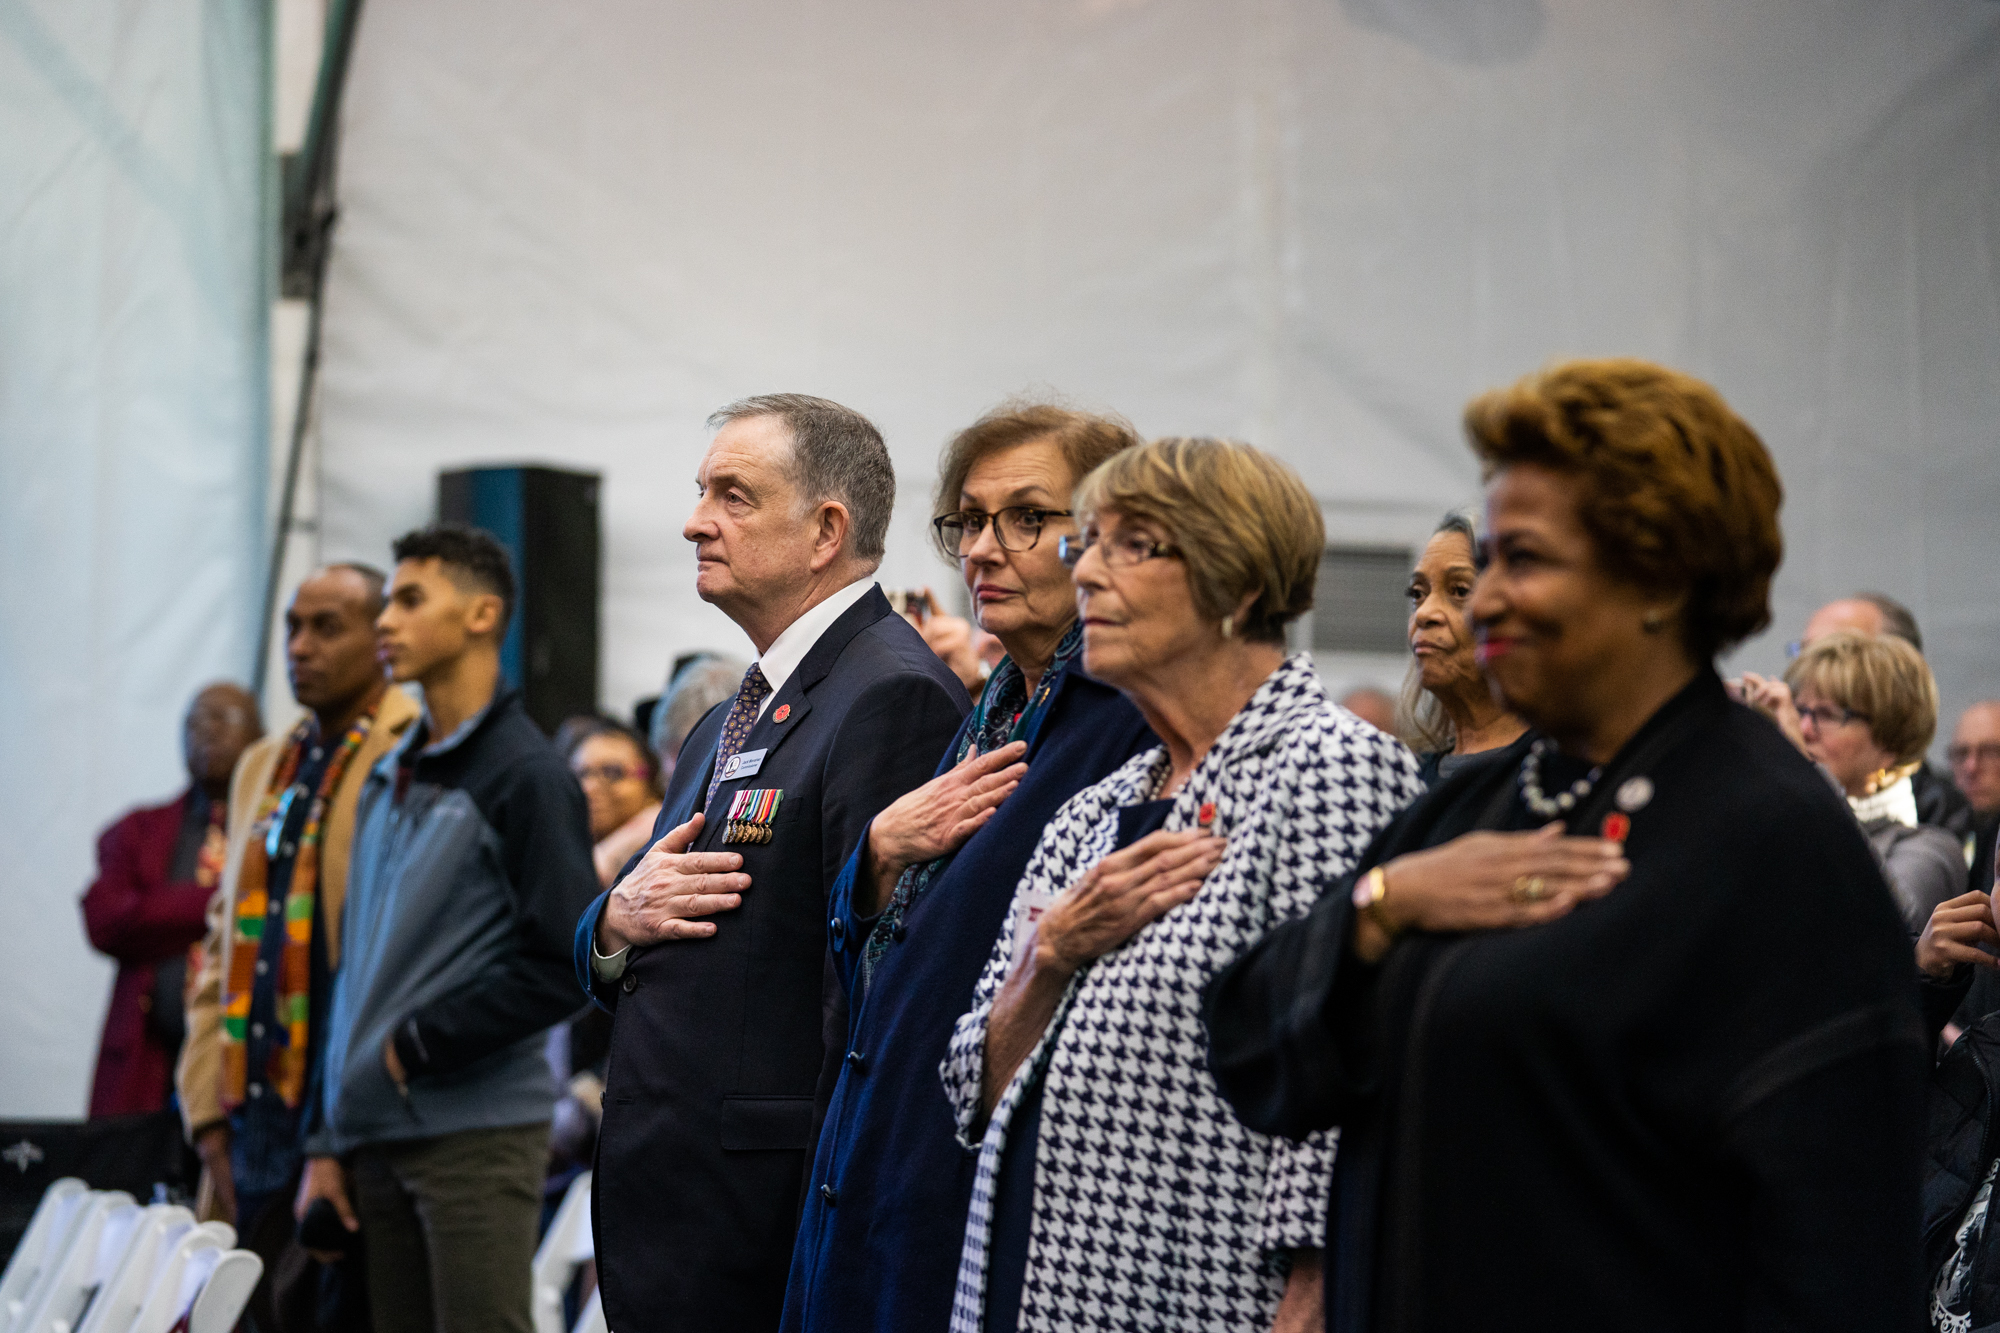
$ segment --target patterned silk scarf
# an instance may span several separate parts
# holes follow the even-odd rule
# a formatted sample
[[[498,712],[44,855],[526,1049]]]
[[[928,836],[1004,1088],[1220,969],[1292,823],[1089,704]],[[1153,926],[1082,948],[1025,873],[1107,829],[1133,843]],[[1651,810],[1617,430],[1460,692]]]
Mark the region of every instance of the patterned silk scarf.
[[[1003,659],[989,677],[952,761],[959,764],[974,753],[985,754],[1016,739],[1031,740],[1038,731],[1059,678],[1082,647],[1082,625],[1077,620],[1064,635],[1031,700],[1027,695],[1024,675],[1010,657]],[[863,955],[862,982],[864,992],[876,965],[908,911],[953,858],[949,855],[906,869],[899,878],[888,905],[868,939]]]
[[[295,800],[311,800],[297,844],[283,911],[285,934],[276,987],[275,1014],[282,1033],[273,1043],[266,1076],[290,1109],[300,1105],[306,1075],[311,977],[311,941],[322,829],[329,805],[351,758],[365,742],[374,721],[373,709],[354,721],[328,763],[315,792],[293,782],[315,730],[310,716],[296,727],[259,806],[245,850],[233,908],[231,958],[225,988],[222,1026],[223,1060],[222,1106],[230,1111],[244,1102],[248,1080],[246,1039],[257,965],[270,912],[268,870]]]

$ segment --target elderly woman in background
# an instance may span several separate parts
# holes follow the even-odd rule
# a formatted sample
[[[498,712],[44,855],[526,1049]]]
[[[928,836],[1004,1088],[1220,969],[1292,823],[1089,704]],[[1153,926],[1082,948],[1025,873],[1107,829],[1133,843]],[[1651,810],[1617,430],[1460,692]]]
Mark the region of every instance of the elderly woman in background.
[[[1320,1222],[1334,1154],[1331,1139],[1281,1143],[1245,1128],[1224,1104],[1203,1060],[1200,988],[1271,925],[1304,912],[1419,787],[1405,747],[1332,702],[1305,654],[1285,657],[1284,627],[1309,607],[1324,539],[1319,507],[1292,471],[1258,450],[1216,440],[1170,439],[1119,455],[1087,478],[1075,498],[1083,536],[1072,545],[1085,670],[1128,696],[1162,740],[1068,802],[1041,836],[942,1070],[964,1145],[980,1154],[951,1324],[954,1331],[1077,1328],[1214,1331],[1318,1328]]]
[[[582,788],[587,801],[595,867],[601,883],[609,887],[627,861],[649,841],[661,806],[661,787],[653,757],[644,740],[629,727],[610,718],[599,716],[568,719],[561,728],[566,760]]]
[[[1528,743],[1526,724],[1496,700],[1478,662],[1466,609],[1477,575],[1475,523],[1467,515],[1453,513],[1444,519],[1427,543],[1413,571],[1407,594],[1411,605],[1408,634],[1413,660],[1402,690],[1397,730],[1418,755],[1420,777],[1429,788],[1482,761],[1518,765]]]
[[[1938,905],[1965,892],[1968,867],[1957,838],[1942,828],[1919,824],[1911,778],[1935,734],[1938,695],[1932,674],[1918,650],[1901,638],[1842,631],[1814,639],[1788,667],[1785,676],[1793,707],[1779,711],[1774,719],[1842,790],[1880,860],[1911,935],[1920,932]]]
[[[1157,743],[1139,714],[1120,694],[1079,670],[1081,632],[1068,568],[1059,559],[1059,542],[1076,531],[1069,498],[1079,479],[1138,440],[1123,422],[1043,405],[1014,403],[984,417],[954,438],[941,460],[934,526],[942,554],[959,564],[979,625],[1007,649],[933,780],[878,814],[833,892],[832,954],[850,999],[849,1054],[834,1088],[809,1181],[782,1322],[787,1331],[943,1329],[948,1321],[974,1162],[958,1145],[937,1072],[957,1017],[967,1005],[1031,850],[1063,801]]]
[[[1921,1320],[1918,1199],[1926,1058],[1906,937],[1855,819],[1822,777],[1763,717],[1731,701],[1712,665],[1716,653],[1769,623],[1768,588],[1781,553],[1778,479],[1762,443],[1707,384],[1642,361],[1565,363],[1471,404],[1466,426],[1487,474],[1487,563],[1468,603],[1483,663],[1505,702],[1542,735],[1519,763],[1434,792],[1371,847],[1351,885],[1272,934],[1221,979],[1210,998],[1211,1060],[1233,1104],[1255,1128],[1288,1136],[1341,1127],[1328,1276],[1333,1333],[1515,1327],[1542,1330],[1905,1329]]]

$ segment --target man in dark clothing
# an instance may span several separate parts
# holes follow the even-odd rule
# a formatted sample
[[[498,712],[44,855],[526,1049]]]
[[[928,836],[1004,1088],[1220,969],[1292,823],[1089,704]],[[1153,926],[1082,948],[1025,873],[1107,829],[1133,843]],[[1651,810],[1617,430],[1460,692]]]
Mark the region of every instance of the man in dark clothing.
[[[191,786],[171,803],[130,811],[101,836],[98,849],[99,875],[81,902],[91,944],[120,963],[105,1021],[90,1103],[92,1118],[164,1109],[172,1092],[175,1061],[186,1029],[183,1002],[188,950],[203,937],[208,905],[222,874],[225,845],[224,823],[231,772],[243,751],[263,733],[256,699],[240,686],[224,683],[206,687],[192,701],[183,727],[183,751]]]
[[[554,1089],[539,1034],[577,1008],[566,966],[570,928],[596,888],[583,795],[557,754],[501,680],[499,649],[515,592],[506,553],[488,533],[441,524],[400,538],[387,606],[377,623],[379,649],[394,678],[422,685],[426,711],[401,744],[371,770],[361,795],[347,886],[343,955],[324,1032],[317,1093],[307,1101],[307,1169],[297,1206],[301,1218],[322,1198],[363,1238],[376,1333],[531,1332],[530,1277]]]
[[[860,415],[822,399],[785,395],[746,400],[716,415],[717,433],[697,475],[703,492],[683,535],[697,546],[697,591],[744,629],[759,652],[732,703],[714,708],[684,744],[650,847],[580,921],[574,945],[579,982],[615,1015],[593,1194],[594,1232],[606,1316],[618,1333],[770,1333],[779,1323],[804,1171],[844,1047],[847,1011],[827,954],[846,924],[830,915],[828,892],[869,822],[887,803],[926,780],[969,705],[963,686],[874,584],[894,496],[895,478],[881,435]]]

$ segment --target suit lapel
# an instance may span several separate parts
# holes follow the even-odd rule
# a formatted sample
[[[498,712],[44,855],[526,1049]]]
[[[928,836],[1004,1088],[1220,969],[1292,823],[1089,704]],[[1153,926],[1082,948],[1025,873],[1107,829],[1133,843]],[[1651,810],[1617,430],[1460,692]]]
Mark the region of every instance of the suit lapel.
[[[879,587],[873,587],[827,627],[754,724],[738,754],[765,750],[758,774],[722,782],[717,788],[715,804],[710,807],[701,842],[709,845],[711,833],[719,841],[729,798],[744,787],[764,785],[758,776],[769,767],[786,740],[797,731],[812,707],[810,691],[828,675],[849,643],[863,630],[893,612]],[[713,770],[715,746],[710,746],[708,765],[694,799],[707,788],[708,776]]]

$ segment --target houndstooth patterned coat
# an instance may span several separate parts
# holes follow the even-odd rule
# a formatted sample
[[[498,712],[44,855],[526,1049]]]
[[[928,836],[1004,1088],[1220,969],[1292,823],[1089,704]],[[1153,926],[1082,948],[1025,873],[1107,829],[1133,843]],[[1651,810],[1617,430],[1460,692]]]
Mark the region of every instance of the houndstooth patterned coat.
[[[1335,1145],[1330,1132],[1298,1144],[1253,1133],[1234,1118],[1207,1068],[1199,1001],[1203,985],[1276,924],[1302,914],[1351,867],[1376,832],[1421,791],[1413,759],[1404,748],[1333,703],[1304,654],[1285,661],[1232,720],[1178,795],[1165,828],[1191,828],[1203,803],[1212,801],[1227,853],[1196,896],[1076,974],[1042,1037],[1003,1095],[980,1141],[969,1138],[978,1122],[987,1015],[1015,955],[1011,912],[940,1070],[964,1146],[980,1153],[951,1321],[953,1333],[981,1333],[993,1193],[1012,1114],[1036,1078],[1045,1078],[1020,1329],[1268,1330],[1284,1290],[1284,1250],[1321,1248]],[[1017,891],[1066,891],[1115,845],[1119,809],[1147,799],[1168,758],[1156,747],[1066,803],[1046,830]]]

